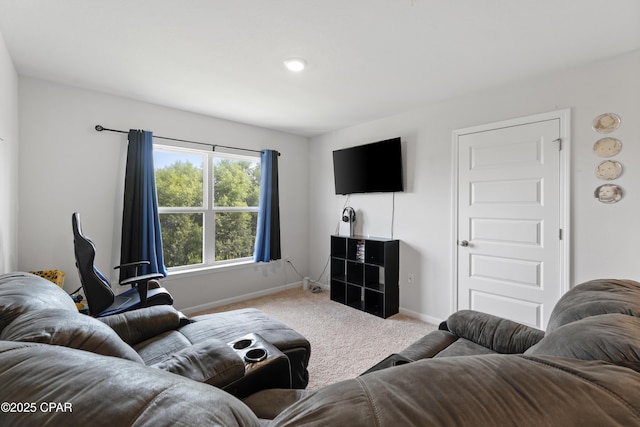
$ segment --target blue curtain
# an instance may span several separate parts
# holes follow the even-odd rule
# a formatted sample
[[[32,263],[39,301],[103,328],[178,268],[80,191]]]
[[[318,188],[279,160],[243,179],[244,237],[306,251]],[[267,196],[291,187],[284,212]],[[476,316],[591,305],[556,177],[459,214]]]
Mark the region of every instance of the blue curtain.
[[[260,191],[259,210],[258,214],[256,238],[254,250],[254,262],[267,262],[281,258],[280,224],[279,207],[278,172],[278,152],[273,150],[264,150],[261,155],[261,172]]]
[[[167,270],[164,264],[162,245],[153,159],[153,153],[152,132],[137,130],[130,130],[128,137],[129,142],[128,146],[125,179],[123,215],[121,250],[121,264],[140,261],[149,261],[151,265],[146,265],[137,273],[141,274],[160,273],[166,277]],[[132,276],[136,273],[130,269],[120,269],[120,281]]]

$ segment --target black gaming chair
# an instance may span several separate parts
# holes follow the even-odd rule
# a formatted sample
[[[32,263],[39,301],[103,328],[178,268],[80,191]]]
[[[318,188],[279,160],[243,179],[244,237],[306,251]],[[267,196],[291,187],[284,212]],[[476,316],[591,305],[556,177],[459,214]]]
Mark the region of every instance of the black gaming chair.
[[[153,305],[173,305],[173,298],[165,288],[161,287],[149,288],[149,281],[163,277],[163,275],[155,273],[132,277],[120,282],[121,286],[130,285],[132,288],[118,295],[114,294],[109,281],[94,265],[96,251],[93,242],[82,233],[79,213],[75,212],[72,216],[72,224],[74,235],[74,248],[77,268],[88,305],[90,314],[95,317],[100,317]],[[137,268],[150,262],[142,261],[134,263],[121,265],[114,268]]]

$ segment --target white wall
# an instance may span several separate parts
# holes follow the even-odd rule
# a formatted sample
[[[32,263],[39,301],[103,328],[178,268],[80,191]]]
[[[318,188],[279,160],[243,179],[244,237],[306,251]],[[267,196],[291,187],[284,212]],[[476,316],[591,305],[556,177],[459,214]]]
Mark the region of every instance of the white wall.
[[[5,44],[3,37],[0,33],[0,184],[0,274],[17,269],[18,263],[18,166],[18,76]]]
[[[445,319],[452,312],[452,250],[452,130],[566,108],[572,110],[572,228],[571,285],[595,278],[610,277],[640,279],[640,251],[636,242],[640,234],[640,222],[637,218],[640,207],[640,60],[640,50],[624,56],[532,80],[509,85],[447,101],[439,104],[313,138],[310,147],[311,222],[310,237],[310,274],[315,280],[323,269],[329,252],[329,237],[334,231],[346,197],[334,195],[331,152],[336,149],[401,136],[405,157],[406,191],[395,195],[394,238],[401,239],[400,292],[401,310],[435,322]],[[590,129],[593,118],[604,112],[614,112],[622,117],[622,127],[612,134],[623,142],[623,151],[616,157],[624,166],[624,174],[616,181],[626,192],[624,199],[615,205],[603,205],[593,197],[594,188],[603,183],[594,176],[594,168],[601,159],[592,152],[593,143],[602,136]],[[391,194],[353,195],[348,203],[356,209],[360,220],[356,233],[390,238],[393,199]],[[414,284],[407,284],[408,273],[415,274]]]
[[[124,154],[126,149],[126,134],[94,131],[94,126],[100,124],[108,128],[127,130],[131,128],[150,130],[156,135],[255,149],[272,148],[283,153],[279,159],[283,255],[290,257],[298,270],[305,273],[308,269],[308,177],[307,172],[308,142],[306,138],[227,121],[24,77],[19,78],[20,119],[20,188],[19,269],[24,270],[57,268],[66,272],[65,289],[71,291],[80,286],[75,267],[71,221],[72,211],[81,212],[83,230],[96,244],[98,252],[96,265],[106,274],[112,274],[112,266],[119,264],[118,228],[113,226],[121,216]],[[175,304],[178,309],[205,308],[214,303],[267,292],[279,287],[299,282],[300,278],[283,261],[228,269],[220,269],[192,275],[171,276],[163,282],[175,298]]]
[[[437,322],[451,313],[452,278],[451,132],[456,129],[565,108],[572,109],[572,284],[599,277],[638,278],[638,250],[634,240],[640,233],[638,218],[640,166],[640,50],[623,56],[524,82],[515,83],[313,138],[311,144],[304,138],[27,78],[20,78],[20,157],[19,166],[20,192],[19,269],[61,268],[68,273],[65,288],[70,290],[79,285],[73,261],[70,215],[75,210],[82,213],[85,232],[93,238],[99,248],[98,265],[105,272],[118,262],[113,255],[114,217],[119,216],[121,169],[125,135],[94,132],[94,124],[126,130],[131,127],[152,130],[155,134],[255,148],[272,147],[281,151],[281,187],[284,255],[291,257],[299,271],[316,279],[324,268],[329,254],[329,235],[334,233],[346,197],[334,195],[331,153],[334,149],[400,136],[404,144],[406,191],[395,195],[394,237],[401,240],[401,310]],[[164,280],[180,308],[196,307],[264,292],[300,279],[280,262]],[[624,147],[617,159],[623,163],[625,173],[617,181],[626,191],[624,199],[616,205],[604,205],[593,199],[593,191],[601,182],[594,177],[594,168],[600,160],[591,150],[599,135],[590,130],[592,118],[604,112],[620,113],[624,124],[614,135],[622,140]],[[350,203],[358,211],[359,221],[357,232],[374,236],[390,237],[393,195],[352,195]],[[6,174],[17,155],[15,105],[10,96],[8,107],[0,101],[0,137],[10,141],[11,153],[2,152],[0,173]],[[0,86],[15,94],[15,72],[7,55],[0,49]],[[5,207],[0,209],[1,242],[15,248],[6,234],[15,233],[15,214]],[[16,269],[11,250],[3,254],[4,270]],[[406,284],[407,274],[414,273],[414,284]],[[15,172],[9,172],[11,185],[16,185]],[[15,198],[15,190],[2,190],[10,192],[8,199]]]

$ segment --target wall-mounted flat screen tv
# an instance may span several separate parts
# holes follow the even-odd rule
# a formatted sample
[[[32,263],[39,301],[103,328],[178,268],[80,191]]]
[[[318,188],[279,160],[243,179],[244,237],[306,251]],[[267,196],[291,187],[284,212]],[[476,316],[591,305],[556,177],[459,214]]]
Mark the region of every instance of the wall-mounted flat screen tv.
[[[390,192],[404,191],[401,146],[400,137],[367,144],[333,151],[335,194]]]

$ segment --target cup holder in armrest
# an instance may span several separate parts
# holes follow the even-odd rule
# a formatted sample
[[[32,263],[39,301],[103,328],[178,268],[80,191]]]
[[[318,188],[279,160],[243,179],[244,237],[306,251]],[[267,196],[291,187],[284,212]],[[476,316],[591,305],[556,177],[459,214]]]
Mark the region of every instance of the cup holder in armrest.
[[[246,352],[244,358],[248,363],[256,363],[266,359],[267,355],[267,351],[263,348],[255,348]]]
[[[242,360],[244,361],[246,369],[253,369],[252,365],[276,357],[282,356],[278,349],[257,334],[252,333],[228,343]]]
[[[242,339],[232,344],[233,349],[237,350],[241,350],[246,348],[252,345],[254,341],[250,339]]]
[[[243,398],[264,389],[277,388],[292,388],[291,377],[291,365],[287,356],[271,343],[258,334],[250,333],[227,343],[231,347],[238,357],[244,363],[245,375],[231,383],[224,386],[223,390],[239,398]]]

